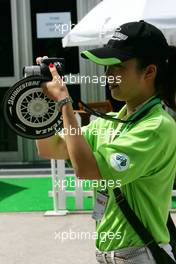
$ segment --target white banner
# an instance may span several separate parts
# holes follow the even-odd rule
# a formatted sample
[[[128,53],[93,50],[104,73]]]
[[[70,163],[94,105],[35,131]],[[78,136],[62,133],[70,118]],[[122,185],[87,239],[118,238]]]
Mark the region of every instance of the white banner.
[[[71,20],[71,13],[69,12],[60,12],[56,13],[52,12],[50,13],[40,13],[36,14],[37,28],[37,38],[62,38],[70,31],[72,27]]]

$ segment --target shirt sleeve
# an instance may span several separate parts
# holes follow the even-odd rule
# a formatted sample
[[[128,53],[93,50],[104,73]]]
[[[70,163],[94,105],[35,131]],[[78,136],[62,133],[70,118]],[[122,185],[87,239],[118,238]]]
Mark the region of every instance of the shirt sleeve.
[[[161,153],[160,151],[164,148],[162,139],[151,126],[146,127],[134,128],[117,138],[111,143],[107,143],[99,146],[97,150],[93,152],[101,175],[103,179],[108,180],[113,180],[115,183],[118,179],[122,186],[142,177],[149,175],[157,168],[157,162],[159,162]]]

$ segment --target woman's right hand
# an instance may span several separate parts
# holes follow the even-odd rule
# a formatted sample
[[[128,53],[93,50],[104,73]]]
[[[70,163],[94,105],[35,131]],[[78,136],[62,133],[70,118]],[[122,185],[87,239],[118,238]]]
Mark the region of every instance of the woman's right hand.
[[[65,97],[69,97],[68,89],[67,88],[61,77],[59,75],[55,66],[51,63],[49,66],[49,69],[53,78],[52,81],[46,82],[42,82],[41,86],[45,95],[49,98],[55,101],[59,101],[65,98]],[[42,60],[48,58],[47,56],[42,56],[44,57],[38,57],[36,58],[36,62],[37,64],[41,64]]]

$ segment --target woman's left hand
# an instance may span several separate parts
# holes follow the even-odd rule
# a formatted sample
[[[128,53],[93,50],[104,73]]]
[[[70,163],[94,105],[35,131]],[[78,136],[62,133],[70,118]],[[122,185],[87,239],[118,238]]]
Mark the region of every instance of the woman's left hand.
[[[51,73],[53,78],[52,81],[48,82],[43,82],[41,86],[45,95],[49,98],[55,101],[59,101],[69,96],[68,90],[64,82],[61,77],[60,77],[54,64],[50,64],[49,67]]]

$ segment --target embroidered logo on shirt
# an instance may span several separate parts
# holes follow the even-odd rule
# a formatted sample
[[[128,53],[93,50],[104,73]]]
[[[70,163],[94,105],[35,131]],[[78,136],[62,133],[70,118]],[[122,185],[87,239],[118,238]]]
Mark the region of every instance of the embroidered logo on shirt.
[[[124,171],[128,169],[129,168],[130,160],[128,156],[126,154],[122,153],[115,153],[111,155],[110,159],[110,163],[113,168],[118,171]]]

